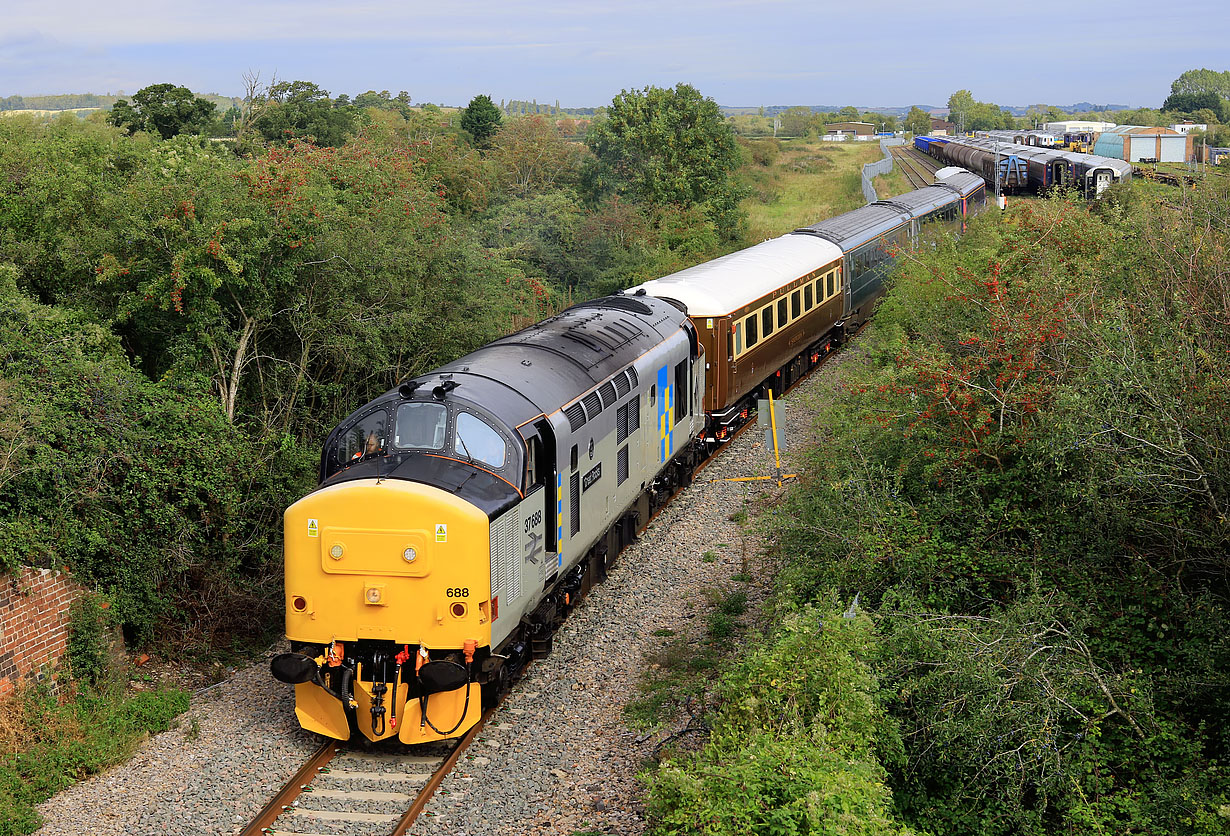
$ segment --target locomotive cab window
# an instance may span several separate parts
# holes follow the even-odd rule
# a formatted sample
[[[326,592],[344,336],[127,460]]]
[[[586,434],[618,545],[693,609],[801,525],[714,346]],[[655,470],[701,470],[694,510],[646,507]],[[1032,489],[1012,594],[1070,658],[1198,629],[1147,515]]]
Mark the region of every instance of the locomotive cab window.
[[[338,461],[343,464],[360,460],[367,456],[384,452],[387,445],[387,435],[386,431],[387,413],[382,409],[371,413],[364,417],[345,432],[339,442]]]
[[[503,468],[507,457],[507,444],[497,431],[480,418],[471,414],[463,412],[457,415],[454,436],[454,451],[458,454],[496,469]]]
[[[394,446],[401,449],[442,450],[445,444],[448,417],[447,408],[442,404],[430,402],[411,402],[402,404],[397,408]]]

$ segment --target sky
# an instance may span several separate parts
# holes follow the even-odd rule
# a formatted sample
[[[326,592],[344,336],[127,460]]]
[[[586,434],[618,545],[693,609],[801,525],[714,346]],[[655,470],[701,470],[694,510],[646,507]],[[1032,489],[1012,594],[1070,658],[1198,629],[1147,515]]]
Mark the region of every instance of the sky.
[[[0,96],[132,91],[168,81],[200,93],[243,95],[245,73],[259,73],[262,80],[310,80],[333,94],[407,90],[414,102],[464,106],[476,94],[576,107],[604,106],[621,90],[689,83],[721,105],[943,106],[953,91],[968,88],[977,100],[1006,105],[1094,103],[1160,107],[1174,79],[1190,68],[1230,69],[1230,17],[1225,0],[1119,0],[1115,3],[889,2],[885,0],[681,0],[582,2],[558,0],[353,0],[346,2],[299,0],[0,0]]]

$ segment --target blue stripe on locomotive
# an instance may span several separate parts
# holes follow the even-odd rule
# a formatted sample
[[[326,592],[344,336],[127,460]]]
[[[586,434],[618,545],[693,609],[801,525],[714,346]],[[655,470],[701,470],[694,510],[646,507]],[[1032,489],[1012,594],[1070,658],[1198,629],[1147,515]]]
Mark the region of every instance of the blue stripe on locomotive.
[[[669,385],[668,366],[663,366],[658,370],[657,379],[657,384],[659,392],[657,413],[660,441],[660,462],[666,462],[669,458],[673,451],[673,428],[671,395],[673,388]]]

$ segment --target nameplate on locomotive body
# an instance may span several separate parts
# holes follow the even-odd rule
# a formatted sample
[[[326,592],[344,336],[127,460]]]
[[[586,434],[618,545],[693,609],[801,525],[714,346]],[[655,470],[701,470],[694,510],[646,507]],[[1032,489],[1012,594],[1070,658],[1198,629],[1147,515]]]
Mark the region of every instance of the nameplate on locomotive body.
[[[602,471],[602,465],[601,461],[585,474],[582,479],[582,492],[586,491],[601,479]]]

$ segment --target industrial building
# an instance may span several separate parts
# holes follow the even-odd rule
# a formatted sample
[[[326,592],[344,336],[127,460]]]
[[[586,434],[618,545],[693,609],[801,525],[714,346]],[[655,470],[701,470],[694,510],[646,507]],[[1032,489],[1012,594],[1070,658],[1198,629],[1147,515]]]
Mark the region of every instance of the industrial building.
[[[830,136],[843,136],[866,137],[873,136],[876,132],[876,127],[874,124],[862,122],[839,122],[826,125],[826,134]]]
[[[1116,123],[1084,120],[1068,120],[1064,121],[1046,122],[1043,126],[1044,130],[1050,133],[1060,135],[1078,133],[1088,133],[1097,134],[1116,127]]]
[[[1106,130],[1097,137],[1092,153],[1099,156],[1121,159],[1130,162],[1186,162],[1192,158],[1192,138],[1168,128],[1137,126],[1116,126]]]
[[[1196,130],[1204,132],[1208,131],[1208,125],[1204,123],[1195,123],[1190,120],[1184,120],[1183,122],[1170,125],[1170,129],[1185,135]]]

